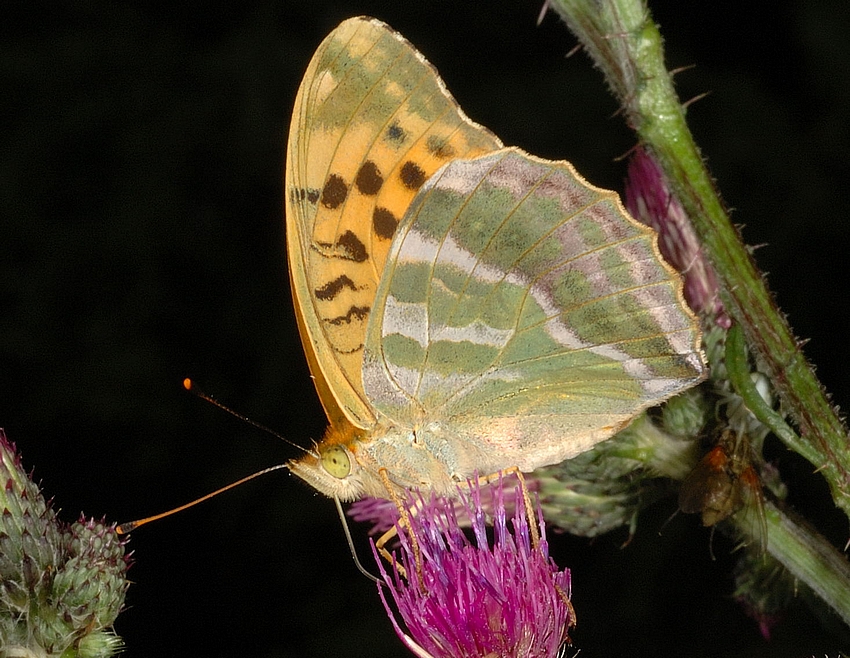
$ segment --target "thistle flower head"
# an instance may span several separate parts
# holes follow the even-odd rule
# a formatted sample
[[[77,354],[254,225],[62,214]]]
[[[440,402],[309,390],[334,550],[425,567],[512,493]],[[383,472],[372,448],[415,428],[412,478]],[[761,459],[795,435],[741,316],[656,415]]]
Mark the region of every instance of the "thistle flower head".
[[[494,518],[499,504],[503,505],[505,514],[513,514],[517,506],[522,507],[524,503],[522,497],[517,498],[519,481],[515,475],[503,474],[497,483],[489,483],[481,482],[476,486],[478,510],[483,512],[487,518]],[[372,524],[369,535],[377,535],[385,533],[396,525],[399,519],[399,509],[394,501],[383,498],[366,497],[355,501],[349,506],[347,515],[355,521]],[[468,515],[469,507],[462,498],[443,498],[444,505],[452,505],[456,519],[461,527],[469,527],[473,521]],[[533,474],[527,474],[524,478],[524,486],[529,493],[535,494],[540,491],[540,484]]]
[[[121,647],[121,640],[109,630],[122,606],[127,586],[126,573],[129,563],[125,555],[126,540],[119,539],[112,524],[82,518],[71,526],[62,523],[24,469],[15,447],[0,429],[0,656],[61,656],[65,658],[106,658],[115,654]]]
[[[517,505],[509,528],[501,487],[496,488],[493,541],[488,541],[479,487],[473,482],[467,491],[459,491],[461,502],[471,522],[472,542],[461,530],[453,501],[438,497],[411,499],[410,508],[416,510],[411,515],[409,529],[400,528],[400,556],[391,571],[378,559],[383,584],[379,586],[379,593],[401,639],[420,656],[470,658],[489,656],[538,658],[557,656],[575,619],[570,602],[570,570],[560,571],[549,556],[542,515],[537,511],[541,538],[535,546],[524,506]],[[385,593],[386,587],[413,639],[403,632],[393,614]],[[422,561],[417,561],[414,545],[406,531],[415,538]],[[521,501],[520,492],[512,490],[511,494]],[[408,578],[400,576],[399,562]]]

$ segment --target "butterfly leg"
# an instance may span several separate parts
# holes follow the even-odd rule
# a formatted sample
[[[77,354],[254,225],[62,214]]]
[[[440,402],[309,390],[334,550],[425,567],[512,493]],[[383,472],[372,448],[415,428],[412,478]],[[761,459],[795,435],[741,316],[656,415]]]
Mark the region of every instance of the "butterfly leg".
[[[387,470],[383,468],[378,471],[386,488],[399,513],[399,525],[407,531],[414,557],[420,588],[425,592],[421,552],[418,541],[411,528],[409,510],[397,493],[396,488],[390,480]],[[397,527],[393,526],[379,538],[376,544],[376,549],[390,564],[394,562],[393,557],[385,548],[386,543],[398,534]],[[408,578],[404,568],[400,565],[396,564],[402,577]]]
[[[392,563],[393,559],[392,555],[386,550],[385,545],[399,534],[395,525],[382,534],[376,543],[376,548],[380,554],[387,562]],[[404,568],[400,565],[397,566],[401,575],[406,578],[406,574]]]
[[[540,543],[540,534],[538,525],[538,521],[528,488],[523,474],[519,468],[514,466],[502,470],[496,473],[483,477],[483,481],[489,483],[497,478],[504,478],[507,474],[516,477],[519,483],[524,505],[533,547],[538,550]],[[571,621],[571,627],[576,626],[576,614],[569,597],[566,592],[556,585],[556,589],[558,594],[568,607]]]
[[[540,538],[537,519],[526,482],[523,474],[518,467],[512,466],[479,478],[479,481],[489,484],[501,479],[511,476],[515,477],[519,483],[533,547],[538,549],[540,542]]]

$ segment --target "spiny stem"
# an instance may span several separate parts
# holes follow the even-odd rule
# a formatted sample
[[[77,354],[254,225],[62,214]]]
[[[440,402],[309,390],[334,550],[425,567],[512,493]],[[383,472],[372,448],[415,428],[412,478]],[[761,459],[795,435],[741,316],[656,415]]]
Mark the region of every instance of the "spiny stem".
[[[779,311],[737,229],[732,225],[686,124],[684,109],[676,96],[670,76],[664,65],[662,38],[643,0],[551,0],[551,7],[560,14],[598,66],[623,107],[628,122],[662,168],[673,191],[686,209],[704,248],[721,281],[721,295],[728,312],[739,325],[801,434],[801,442],[788,441],[788,435],[779,435],[790,449],[800,451],[827,480],[835,503],[850,517],[850,450],[846,429],[806,360],[783,315]]]
[[[746,346],[744,337],[739,325],[734,325],[728,332],[726,337],[725,364],[728,377],[735,390],[755,417],[797,452],[812,461],[818,458],[817,452],[807,443],[803,441],[785,421],[780,414],[773,410],[762,397],[751,377],[751,371],[748,363]]]
[[[768,527],[768,552],[775,558],[796,578],[810,587],[818,597],[831,607],[842,619],[844,623],[850,625],[850,564],[845,557],[828,542],[825,538],[789,511],[768,503],[765,508]]]

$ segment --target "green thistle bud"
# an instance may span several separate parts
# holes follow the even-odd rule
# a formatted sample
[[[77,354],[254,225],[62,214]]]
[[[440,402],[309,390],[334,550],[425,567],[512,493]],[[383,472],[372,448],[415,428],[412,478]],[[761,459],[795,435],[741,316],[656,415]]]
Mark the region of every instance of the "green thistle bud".
[[[57,573],[53,583],[53,595],[63,618],[71,621],[75,627],[93,626],[100,628],[112,625],[123,603],[127,585],[125,578],[126,564],[124,560],[124,547],[114,530],[114,526],[107,526],[103,523],[83,518],[66,530],[66,547],[68,559]]]
[[[634,532],[639,511],[669,493],[669,482],[662,478],[682,479],[691,469],[696,459],[696,443],[667,434],[644,414],[613,438],[597,445],[591,450],[559,464],[536,470],[530,478],[539,484],[539,498],[547,522],[573,534],[590,537],[600,535],[624,525]]]
[[[7,443],[4,433],[0,430],[0,519],[0,577],[5,586],[7,580],[31,583],[35,573],[49,571],[58,563],[62,545],[62,539],[54,513],[23,469],[20,458],[13,444]]]
[[[708,407],[703,392],[699,387],[687,391],[668,400],[662,408],[661,417],[664,430],[677,438],[694,440],[699,437],[706,423],[708,415]]]
[[[121,642],[108,628],[114,621],[123,604],[127,583],[125,578],[128,562],[124,554],[124,542],[118,538],[114,527],[101,522],[82,519],[69,527],[58,520],[50,505],[23,469],[21,460],[15,448],[0,429],[0,656],[34,656],[72,658],[108,658],[121,649]]]

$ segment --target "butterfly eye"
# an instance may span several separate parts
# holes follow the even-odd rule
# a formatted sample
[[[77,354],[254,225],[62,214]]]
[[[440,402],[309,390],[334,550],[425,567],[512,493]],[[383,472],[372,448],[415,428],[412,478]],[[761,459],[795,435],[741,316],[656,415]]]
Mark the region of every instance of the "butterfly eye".
[[[351,462],[346,450],[341,446],[337,445],[330,447],[322,452],[321,457],[321,463],[325,470],[331,475],[339,479],[343,479],[349,475],[351,471]]]

